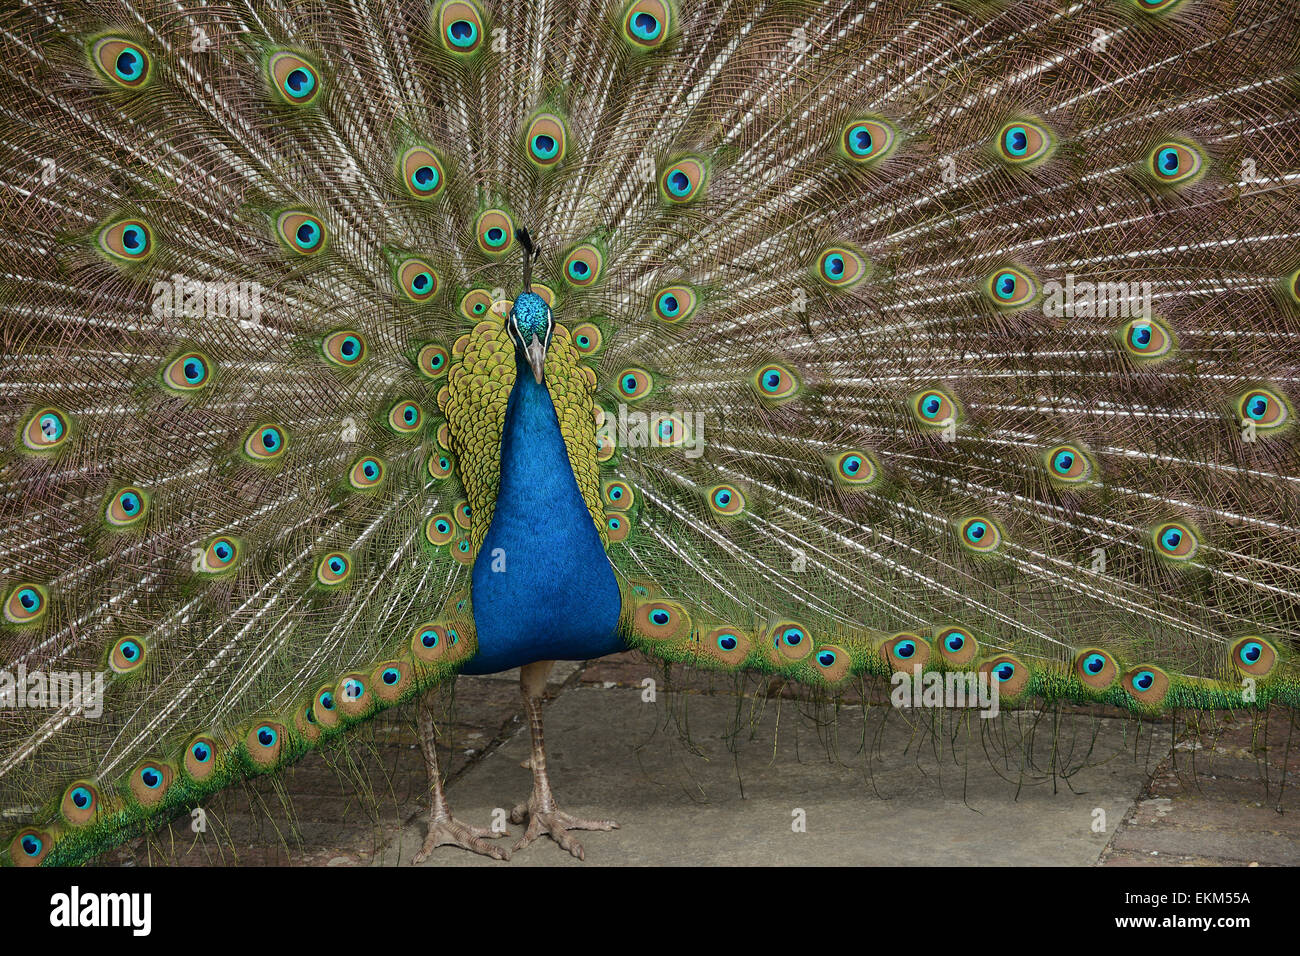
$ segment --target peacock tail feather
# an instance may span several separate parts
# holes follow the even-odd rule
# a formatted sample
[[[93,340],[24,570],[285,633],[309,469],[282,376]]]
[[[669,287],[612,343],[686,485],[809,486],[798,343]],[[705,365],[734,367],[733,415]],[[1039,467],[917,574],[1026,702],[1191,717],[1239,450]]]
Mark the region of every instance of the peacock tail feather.
[[[779,673],[821,688],[917,668],[989,674],[1007,701],[1099,700],[1143,715],[1178,708],[1300,706],[1300,444],[1294,422],[1300,382],[1300,15],[1288,0],[677,0],[548,0],[534,4],[260,0],[184,9],[160,0],[25,0],[0,12],[0,431],[7,443],[0,459],[0,805],[10,863],[78,862],[241,777],[274,770],[368,716],[454,675],[477,651],[469,576],[496,506],[503,421],[516,373],[502,320],[517,289],[522,227],[540,246],[532,283],[559,320],[545,375],[576,483],[620,581],[624,641],[668,662]]]

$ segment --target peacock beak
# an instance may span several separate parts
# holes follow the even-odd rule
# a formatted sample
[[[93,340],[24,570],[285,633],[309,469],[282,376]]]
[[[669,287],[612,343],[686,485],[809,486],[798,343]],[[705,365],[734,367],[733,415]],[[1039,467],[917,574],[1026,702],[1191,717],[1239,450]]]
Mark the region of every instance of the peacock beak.
[[[545,355],[545,345],[534,334],[526,349],[526,356],[531,367],[537,384],[543,384]]]

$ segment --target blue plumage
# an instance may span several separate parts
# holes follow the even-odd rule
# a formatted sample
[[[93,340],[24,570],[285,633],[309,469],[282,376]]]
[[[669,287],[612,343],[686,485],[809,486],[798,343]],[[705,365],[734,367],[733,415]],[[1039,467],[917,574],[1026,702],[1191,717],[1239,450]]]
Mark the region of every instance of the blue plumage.
[[[507,407],[501,446],[500,486],[493,518],[472,572],[472,600],[479,650],[463,669],[466,674],[492,673],[540,660],[582,660],[614,653],[625,647],[618,633],[621,599],[615,576],[572,470],[554,406],[545,384],[537,384],[526,361],[516,349],[517,378]]]

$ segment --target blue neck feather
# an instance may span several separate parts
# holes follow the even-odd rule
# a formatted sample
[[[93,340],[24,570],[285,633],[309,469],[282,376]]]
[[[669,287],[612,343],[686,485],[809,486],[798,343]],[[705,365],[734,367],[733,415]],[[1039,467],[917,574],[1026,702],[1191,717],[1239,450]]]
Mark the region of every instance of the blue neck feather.
[[[545,385],[535,383],[531,370],[516,348],[516,381],[509,399],[502,436],[500,482],[493,518],[472,571],[472,602],[479,651],[464,669],[465,673],[492,673],[540,660],[585,660],[625,649],[618,632],[621,599],[616,579],[589,511],[574,478],[552,400]]]

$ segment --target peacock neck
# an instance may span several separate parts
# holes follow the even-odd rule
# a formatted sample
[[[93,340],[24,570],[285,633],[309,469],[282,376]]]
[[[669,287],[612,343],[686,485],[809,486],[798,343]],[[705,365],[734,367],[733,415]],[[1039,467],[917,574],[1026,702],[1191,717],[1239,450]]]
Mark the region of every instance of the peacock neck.
[[[492,519],[475,563],[472,578],[473,609],[480,650],[465,670],[471,673],[491,673],[538,659],[585,659],[615,652],[624,646],[617,633],[621,600],[613,570],[571,467],[563,434],[547,385],[536,382],[526,360],[516,354],[516,380],[508,402],[502,434],[499,487]]]

